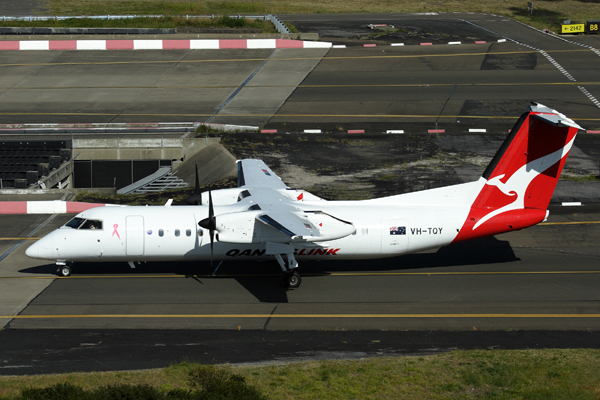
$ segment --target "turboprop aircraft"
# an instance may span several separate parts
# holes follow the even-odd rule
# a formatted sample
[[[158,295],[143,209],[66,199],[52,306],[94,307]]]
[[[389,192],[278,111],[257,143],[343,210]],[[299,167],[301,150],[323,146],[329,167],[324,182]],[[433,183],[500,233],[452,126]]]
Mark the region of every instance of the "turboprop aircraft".
[[[520,118],[479,180],[473,182],[374,199],[357,201],[327,201],[303,190],[291,189],[261,160],[249,159],[238,161],[238,187],[198,193],[190,206],[115,206],[94,208],[81,212],[63,226],[42,238],[27,249],[26,254],[30,257],[55,261],[61,276],[71,275],[71,261],[123,261],[131,263],[146,261],[172,261],[251,259],[255,260],[276,259],[284,272],[284,281],[289,288],[297,288],[302,281],[296,270],[299,260],[318,259],[369,259],[395,256],[443,246],[460,241],[522,229],[544,221],[548,215],[547,208],[561,172],[580,126],[560,113],[540,104],[534,103]]]

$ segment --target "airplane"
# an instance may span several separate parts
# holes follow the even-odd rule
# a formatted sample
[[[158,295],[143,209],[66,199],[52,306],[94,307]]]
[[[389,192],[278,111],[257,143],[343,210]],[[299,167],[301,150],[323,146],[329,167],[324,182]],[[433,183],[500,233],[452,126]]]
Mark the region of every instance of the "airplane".
[[[56,261],[59,276],[70,276],[73,262],[104,262],[123,261],[134,267],[136,262],[155,261],[276,260],[282,268],[285,286],[292,289],[300,286],[301,278],[297,271],[298,260],[352,260],[391,257],[440,247],[453,243],[522,229],[546,221],[548,214],[547,207],[580,126],[559,112],[537,103],[533,103],[517,122],[478,181],[367,200],[353,201],[327,201],[306,191],[289,188],[262,160],[246,159],[238,161],[238,187],[204,192],[197,191],[190,201],[193,205],[171,206],[170,202],[163,206],[110,206],[91,208],[78,214],[64,225],[40,239],[25,251],[28,257]]]

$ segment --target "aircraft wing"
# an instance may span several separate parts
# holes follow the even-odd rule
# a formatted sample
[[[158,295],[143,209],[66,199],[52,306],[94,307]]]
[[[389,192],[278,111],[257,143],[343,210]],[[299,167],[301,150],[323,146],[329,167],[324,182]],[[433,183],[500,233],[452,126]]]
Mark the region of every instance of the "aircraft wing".
[[[313,201],[321,199],[307,192],[290,189],[262,160],[252,159],[238,160],[238,187],[243,188],[236,206],[238,210],[216,216],[219,241],[228,243],[269,242],[283,243],[300,242],[316,242],[339,239],[355,232],[353,224],[330,215],[319,210],[318,206],[307,209],[303,206],[303,200],[307,198]],[[255,227],[256,222],[262,227],[256,234]],[[248,207],[240,211],[239,207]]]
[[[253,159],[238,160],[238,187],[242,187],[246,186],[254,188],[288,189],[288,186],[261,160]]]
[[[274,229],[287,236],[293,241],[297,241],[305,239],[319,237],[321,236],[318,229],[305,217],[299,213],[283,212],[267,212],[256,215],[256,219],[269,227]]]
[[[338,239],[352,234],[355,230],[354,226],[349,222],[341,220],[322,212],[309,212],[300,211],[296,212],[268,212],[257,214],[256,219],[271,228],[288,237],[291,242],[317,242]]]

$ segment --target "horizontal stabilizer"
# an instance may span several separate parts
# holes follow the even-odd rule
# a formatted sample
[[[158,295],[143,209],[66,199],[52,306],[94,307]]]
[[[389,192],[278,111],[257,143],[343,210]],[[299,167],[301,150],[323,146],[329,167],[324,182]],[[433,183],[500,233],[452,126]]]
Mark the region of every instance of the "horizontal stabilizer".
[[[571,119],[567,117],[563,114],[555,110],[543,105],[539,103],[532,103],[535,105],[529,106],[530,111],[534,113],[541,113],[539,114],[531,114],[534,118],[542,120],[556,126],[566,126],[575,128],[579,130],[585,130],[581,127]]]

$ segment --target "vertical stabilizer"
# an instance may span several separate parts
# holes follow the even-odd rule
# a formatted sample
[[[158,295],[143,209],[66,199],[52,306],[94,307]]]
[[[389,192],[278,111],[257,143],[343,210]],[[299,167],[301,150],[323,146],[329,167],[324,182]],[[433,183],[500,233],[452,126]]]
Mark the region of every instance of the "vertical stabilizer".
[[[535,102],[526,113],[522,115],[485,171],[482,177],[484,184],[472,205],[468,216],[455,240],[458,241],[520,229],[539,223],[545,219],[547,208],[578,130],[582,128],[573,121],[556,111]]]

